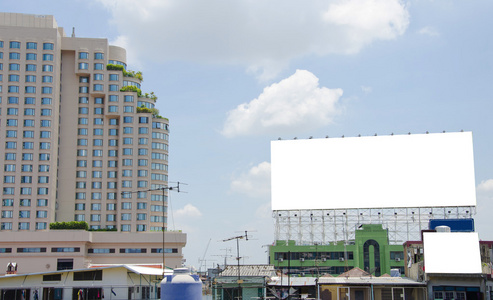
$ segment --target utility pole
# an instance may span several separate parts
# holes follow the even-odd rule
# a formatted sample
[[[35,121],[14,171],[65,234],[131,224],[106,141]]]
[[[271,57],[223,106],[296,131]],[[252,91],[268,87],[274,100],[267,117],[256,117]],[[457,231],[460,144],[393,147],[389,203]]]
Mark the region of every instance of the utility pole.
[[[162,238],[163,243],[162,254],[162,260],[163,264],[162,273],[164,279],[165,271],[165,238],[166,224],[165,211],[166,213],[165,192],[167,190],[172,191],[172,190],[176,191],[180,194],[180,182],[177,182],[175,186],[162,185],[161,187],[151,189],[132,191],[122,191],[121,193],[122,197],[125,194],[130,194],[150,191],[154,191],[161,190],[162,192],[162,211],[163,215],[162,216],[163,220],[162,221],[163,225],[162,230],[163,233]]]
[[[248,241],[248,235],[246,230],[245,233],[246,234],[239,236],[233,237],[223,240],[223,242],[229,241],[235,239],[236,239],[237,245],[237,255],[236,260],[237,258],[238,277],[237,281],[238,285],[238,299],[241,300],[242,298],[242,293],[241,282],[242,284],[240,269],[240,258],[241,260],[239,249],[239,240],[245,238],[246,241]]]

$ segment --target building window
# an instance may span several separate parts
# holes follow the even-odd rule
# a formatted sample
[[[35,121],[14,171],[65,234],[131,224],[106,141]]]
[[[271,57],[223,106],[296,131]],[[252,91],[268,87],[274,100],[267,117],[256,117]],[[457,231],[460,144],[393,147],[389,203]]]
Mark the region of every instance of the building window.
[[[26,64],[26,71],[30,71],[35,72],[37,69],[37,65],[33,64]],[[35,82],[34,80],[33,82]]]
[[[44,253],[46,252],[46,248],[45,247],[41,247],[39,248],[17,248],[17,253]]]
[[[26,60],[37,60],[37,55],[34,53],[26,53]]]
[[[19,71],[20,69],[20,64],[12,63],[10,63],[9,66],[9,70],[12,71]]]
[[[8,92],[11,93],[19,93],[19,86],[8,86]],[[26,87],[26,91],[27,93],[27,88],[29,87]],[[30,88],[32,88],[31,86]],[[35,90],[35,87],[34,88]]]
[[[12,230],[12,223],[10,222],[2,222],[1,225],[0,230]],[[4,252],[7,253],[11,253],[9,252]]]
[[[90,271],[74,272],[73,275],[73,280],[76,281],[102,281],[103,279],[103,274],[102,270],[98,270],[94,271]]]
[[[16,138],[17,136],[17,131],[15,130],[7,130],[6,132],[6,136],[7,138],[11,137]]]
[[[94,66],[94,70],[103,70],[104,68],[104,64],[100,63],[95,63]]]
[[[79,70],[87,70],[89,65],[88,63],[79,63],[78,66]]]
[[[42,76],[42,82],[45,83],[52,83],[53,81],[53,76],[52,76],[44,75],[46,76]]]
[[[42,161],[49,161],[50,159],[50,154],[46,153],[40,153],[39,156],[39,160]]]
[[[51,94],[52,92],[52,87],[42,87],[42,94]]]
[[[54,56],[52,55],[54,54],[43,54],[43,61],[53,61]]]
[[[36,230],[43,230],[47,229],[47,223],[45,222],[36,222]]]
[[[48,193],[48,188],[42,187],[43,188],[38,188],[38,190],[37,194],[40,195],[47,195]]]
[[[38,172],[49,172],[49,165],[39,165],[38,170]]]
[[[129,232],[131,229],[131,225],[127,224],[123,224],[122,226],[121,224],[121,231],[124,232]],[[120,251],[122,250],[121,248]]]
[[[25,89],[25,93],[36,93],[36,87],[34,86],[26,86]]]
[[[94,54],[94,59],[104,59],[104,53],[97,52],[95,53]]]
[[[36,218],[47,218],[47,215],[48,217],[47,211],[37,211],[36,214]]]
[[[52,43],[43,43],[43,50],[54,50],[54,44]]]
[[[10,49],[20,49],[20,42],[14,41],[12,41],[8,44],[10,45]],[[3,47],[3,44],[2,45]]]
[[[15,60],[19,60],[20,58],[20,53],[12,52],[10,53],[9,54],[9,59]]]
[[[42,67],[42,71],[45,72],[53,72],[53,65],[43,65]]]
[[[88,59],[89,57],[89,53],[85,52],[79,52],[79,59]]]

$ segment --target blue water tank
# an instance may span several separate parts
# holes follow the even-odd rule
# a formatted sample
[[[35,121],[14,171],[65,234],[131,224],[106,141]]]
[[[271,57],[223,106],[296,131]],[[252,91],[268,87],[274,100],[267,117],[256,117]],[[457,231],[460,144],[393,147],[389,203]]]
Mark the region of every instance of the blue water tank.
[[[198,275],[191,275],[189,269],[185,268],[178,268],[174,270],[173,275],[166,275],[163,279],[161,283],[161,300],[202,300],[202,283]]]

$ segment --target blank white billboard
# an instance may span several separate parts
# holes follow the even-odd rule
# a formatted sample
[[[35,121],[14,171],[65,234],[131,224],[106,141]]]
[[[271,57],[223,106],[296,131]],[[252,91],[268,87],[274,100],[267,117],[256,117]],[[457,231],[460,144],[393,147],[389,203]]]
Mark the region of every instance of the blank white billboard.
[[[367,208],[418,207],[451,206],[476,206],[472,137],[472,132],[361,137],[271,141],[271,172],[272,210]]]
[[[426,273],[444,273],[467,274],[482,274],[479,240],[478,232],[472,232],[468,233],[462,232],[425,232],[423,235],[424,259]]]

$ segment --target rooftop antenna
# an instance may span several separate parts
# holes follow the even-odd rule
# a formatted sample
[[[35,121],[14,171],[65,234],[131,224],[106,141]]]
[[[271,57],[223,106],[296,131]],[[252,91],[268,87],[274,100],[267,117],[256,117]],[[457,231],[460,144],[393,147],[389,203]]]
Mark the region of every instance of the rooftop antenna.
[[[224,259],[224,269],[226,268],[227,264],[227,258],[232,257],[234,256],[228,254],[228,252],[231,252],[232,251],[231,248],[223,248],[225,249],[221,249],[219,250],[224,250],[225,252],[225,254],[219,255],[212,255],[215,256],[223,257]]]
[[[163,233],[162,238],[162,247],[163,245],[162,252],[162,258],[163,262],[162,273],[164,279],[166,266],[165,265],[165,234],[166,228],[165,223],[165,191],[167,190],[172,191],[176,191],[179,193],[184,191],[180,191],[180,184],[185,185],[187,184],[185,183],[176,182],[176,185],[174,186],[170,186],[166,184],[159,187],[144,190],[128,191],[122,191],[121,193],[122,197],[126,194],[130,194],[150,191],[154,191],[161,190],[162,192],[162,207],[163,213],[162,217],[163,219],[162,224],[163,222],[162,233]],[[175,182],[167,182],[170,183],[175,183]]]
[[[75,27],[73,27],[72,30],[72,35],[71,36],[72,38],[75,37]]]
[[[223,242],[230,241],[236,239],[237,245],[237,255],[236,260],[237,258],[238,277],[237,281],[238,285],[238,299],[240,300],[242,299],[241,286],[242,280],[241,282],[240,267],[240,260],[241,258],[239,252],[239,240],[242,239],[246,239],[244,240],[248,241],[248,234],[246,230],[244,235],[242,235],[233,237],[223,240]]]

